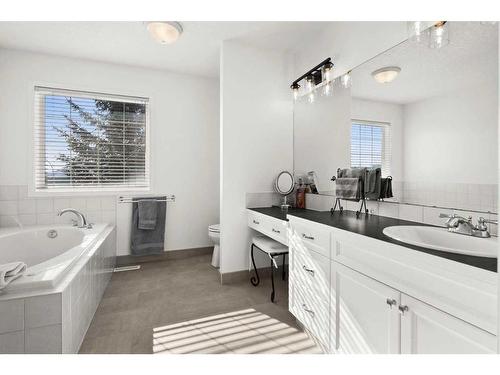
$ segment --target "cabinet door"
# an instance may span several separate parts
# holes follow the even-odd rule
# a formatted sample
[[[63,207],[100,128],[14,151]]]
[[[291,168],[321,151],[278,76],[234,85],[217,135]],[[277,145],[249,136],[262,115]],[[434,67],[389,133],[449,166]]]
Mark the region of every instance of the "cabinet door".
[[[465,354],[496,353],[497,347],[495,336],[477,327],[444,312],[413,298],[403,294],[401,300],[401,306],[406,309],[401,317],[401,345],[402,353],[407,354]]]
[[[400,318],[398,310],[400,299],[400,292],[335,262],[332,265],[335,281],[331,284],[335,289],[336,299],[336,305],[332,307],[332,313],[336,314],[337,322],[336,327],[337,351],[343,353],[358,353],[362,354],[377,353],[396,354],[400,352]]]

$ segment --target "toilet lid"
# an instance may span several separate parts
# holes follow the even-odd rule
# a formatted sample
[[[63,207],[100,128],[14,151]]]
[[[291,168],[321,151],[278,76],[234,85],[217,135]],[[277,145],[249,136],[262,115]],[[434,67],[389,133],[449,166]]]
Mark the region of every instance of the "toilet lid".
[[[220,224],[212,224],[214,225],[210,225],[208,228],[210,232],[215,232],[219,233],[220,231]]]

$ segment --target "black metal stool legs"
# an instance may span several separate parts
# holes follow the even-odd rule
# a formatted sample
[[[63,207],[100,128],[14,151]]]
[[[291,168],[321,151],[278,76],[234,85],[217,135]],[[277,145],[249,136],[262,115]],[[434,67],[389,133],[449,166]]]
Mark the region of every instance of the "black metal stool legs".
[[[275,294],[274,275],[274,255],[270,255],[271,263],[271,281],[272,285],[271,302],[273,302],[274,304]]]
[[[254,244],[252,244],[251,247],[251,255],[252,263],[254,268],[255,276],[252,276],[250,280],[252,284],[252,285],[257,286],[260,282],[260,280],[256,266],[254,258]]]
[[[283,254],[283,258],[282,267],[283,267],[282,272],[282,279],[284,282],[285,278],[285,262],[286,254]]]

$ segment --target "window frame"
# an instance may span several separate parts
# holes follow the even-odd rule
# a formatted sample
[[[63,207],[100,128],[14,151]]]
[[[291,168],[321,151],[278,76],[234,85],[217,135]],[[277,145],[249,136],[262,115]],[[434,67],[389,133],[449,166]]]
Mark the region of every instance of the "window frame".
[[[382,177],[392,176],[393,169],[392,162],[392,124],[387,121],[364,120],[357,118],[351,118],[350,125],[350,135],[349,139],[350,143],[349,151],[350,155],[350,159],[349,163],[351,168],[356,168],[352,166],[352,126],[355,124],[371,126],[378,126],[383,129],[381,166]],[[384,170],[384,164],[386,165],[388,170]],[[387,137],[389,142],[388,143],[389,147],[386,147],[387,143]]]
[[[31,155],[29,159],[28,178],[28,196],[33,197],[56,196],[82,196],[97,195],[101,196],[118,195],[124,193],[128,194],[139,193],[150,193],[153,189],[153,177],[151,173],[151,134],[150,119],[153,100],[148,96],[142,93],[132,92],[125,92],[122,90],[112,90],[104,88],[94,87],[84,87],[80,86],[76,87],[68,85],[43,82],[31,82],[29,85],[30,98],[31,98],[29,114],[29,120],[31,124],[31,131],[29,143],[31,147]],[[36,108],[37,94],[37,88],[58,91],[73,91],[79,94],[83,97],[93,98],[92,93],[97,97],[113,99],[127,98],[142,99],[147,101],[145,119],[145,167],[148,172],[147,186],[143,187],[111,186],[113,187],[99,186],[85,187],[81,186],[69,187],[56,187],[48,189],[37,189],[36,180],[36,174],[38,166],[41,147],[45,147],[45,142],[38,141],[35,139],[37,127],[36,122],[44,113],[37,112]],[[44,110],[40,107],[39,112]]]

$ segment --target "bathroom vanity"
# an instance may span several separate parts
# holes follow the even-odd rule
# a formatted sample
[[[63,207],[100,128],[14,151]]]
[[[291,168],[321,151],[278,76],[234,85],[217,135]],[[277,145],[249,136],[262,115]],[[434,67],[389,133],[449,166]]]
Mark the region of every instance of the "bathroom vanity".
[[[424,224],[375,215],[363,215],[358,219],[353,211],[335,212],[290,209],[287,213],[276,207],[248,209],[248,225],[253,229],[289,246],[289,310],[318,341],[332,353],[455,353],[497,353],[497,259],[444,252],[401,243],[383,234],[384,228],[391,226]]]

